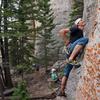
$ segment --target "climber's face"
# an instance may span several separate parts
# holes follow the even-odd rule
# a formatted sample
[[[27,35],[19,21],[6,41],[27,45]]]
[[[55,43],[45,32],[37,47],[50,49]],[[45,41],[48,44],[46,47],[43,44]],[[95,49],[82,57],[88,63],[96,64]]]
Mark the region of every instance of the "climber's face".
[[[84,21],[84,20],[81,19],[78,24],[78,26],[85,26],[86,25]]]

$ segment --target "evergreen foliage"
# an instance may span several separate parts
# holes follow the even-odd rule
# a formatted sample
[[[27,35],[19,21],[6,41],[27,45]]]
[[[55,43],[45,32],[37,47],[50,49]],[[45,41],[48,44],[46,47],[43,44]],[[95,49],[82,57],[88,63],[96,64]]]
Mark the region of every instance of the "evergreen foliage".
[[[8,45],[3,45],[6,43],[1,44],[1,47],[5,50],[6,47],[6,53],[4,50],[4,57],[5,62],[2,63],[7,63],[11,65],[11,66],[15,66],[19,65],[21,66],[25,66],[29,67],[30,65],[34,63],[38,63],[40,60],[35,57],[34,56],[34,49],[35,43],[31,42],[35,40],[36,34],[31,34],[32,32],[37,33],[37,39],[43,38],[42,39],[44,40],[40,43],[37,44],[42,45],[41,52],[45,55],[41,57],[42,61],[41,61],[44,65],[46,68],[47,71],[48,62],[52,59],[53,55],[50,51],[53,49],[55,49],[54,45],[57,44],[54,42],[56,41],[51,38],[53,38],[53,34],[52,31],[55,26],[55,24],[53,24],[53,21],[55,17],[53,15],[52,9],[50,8],[51,4],[50,5],[49,0],[8,0],[7,3],[7,7],[5,8],[2,7],[0,8],[1,12],[0,11],[1,17],[0,16],[1,22],[1,28],[0,35],[2,40],[7,41],[6,44]],[[28,28],[33,24],[28,23],[29,20],[36,20],[41,23],[40,27],[34,28]],[[5,24],[4,23],[4,19],[3,15],[4,16],[6,17]],[[6,57],[9,60],[5,60]],[[7,57],[6,56],[5,54],[7,54]]]
[[[28,87],[26,87],[26,80],[25,82],[22,78],[19,83],[18,88],[15,88],[14,91],[13,95],[14,97],[10,100],[31,100],[31,97],[27,92]]]
[[[9,1],[5,0],[1,0],[0,11],[0,46],[2,58],[2,64],[4,68],[4,70],[5,74],[4,72],[5,77],[4,82],[6,87],[7,85],[8,88],[12,88],[13,86],[11,79],[10,71],[9,64],[9,46],[8,48],[9,37],[7,36],[8,32],[8,22],[9,16],[10,16],[8,12],[9,10]]]
[[[71,19],[69,22],[68,26],[73,26],[74,21],[78,18],[82,18],[83,14],[84,4],[83,2],[78,0],[74,0],[73,9],[73,10],[70,15],[70,19]]]
[[[30,62],[30,59],[32,59],[33,52],[32,52],[34,49],[34,44],[29,41],[33,38],[31,37],[33,37],[31,33],[33,32],[33,29],[29,29],[30,24],[25,22],[28,22],[26,21],[30,19],[31,20],[30,16],[27,15],[30,15],[30,8],[31,7],[34,8],[31,6],[29,7],[29,2],[30,4],[33,3],[29,0],[23,1],[25,0],[20,0],[19,4],[17,5],[19,5],[18,10],[16,15],[17,23],[16,21],[14,30],[16,29],[15,33],[16,31],[14,38],[13,36],[10,42],[10,52],[11,56],[10,58],[14,60],[10,60],[13,62],[13,66],[14,64],[18,65],[16,64],[31,66],[29,65],[33,62]],[[14,46],[16,48],[13,48],[13,44]],[[18,25],[18,27],[15,26]]]
[[[8,82],[10,79],[10,74],[9,63],[11,66],[22,65],[20,66],[25,66],[29,67],[31,65],[36,61],[37,61],[36,57],[34,57],[34,45],[33,41],[34,41],[36,35],[31,33],[36,31],[35,30],[34,28],[28,28],[33,24],[28,23],[28,21],[33,20],[37,19],[36,18],[37,13],[35,0],[0,0],[2,1],[0,7],[0,26],[0,47],[2,56],[3,66],[7,66],[4,68],[5,74],[6,83],[8,84]],[[11,87],[12,86],[11,82],[9,82],[9,86]]]
[[[8,45],[9,43],[9,54],[10,64],[13,66],[20,65],[18,64],[22,65],[26,65],[27,67],[31,65],[36,59],[33,55],[34,55],[34,45],[33,40],[35,36],[36,35],[31,33],[36,30],[33,28],[28,28],[32,25],[31,24],[27,22],[30,20],[35,20],[36,18],[35,14],[36,14],[37,13],[36,8],[35,0],[9,0],[8,4],[8,8],[7,8],[5,13],[4,13],[7,17],[8,18],[7,21],[7,32],[6,30],[4,34],[1,35],[8,38],[9,42]],[[31,15],[33,15],[34,13],[34,16]]]
[[[37,33],[37,39],[41,40],[40,39],[43,41],[37,43],[37,45],[40,45],[41,47],[41,49],[39,53],[41,52],[42,56],[40,56],[41,60],[41,62],[45,67],[47,72],[47,67],[49,62],[52,60],[53,56],[53,54],[51,52],[52,49],[55,49],[55,46],[54,45],[56,44],[55,40],[51,39],[53,38],[53,34],[52,31],[55,27],[55,24],[53,24],[53,21],[55,17],[53,16],[53,12],[51,8],[50,9],[51,3],[50,5],[49,0],[36,0],[39,2],[37,2],[39,17],[38,15],[37,19],[41,24],[40,28],[39,26],[40,31],[38,32]]]

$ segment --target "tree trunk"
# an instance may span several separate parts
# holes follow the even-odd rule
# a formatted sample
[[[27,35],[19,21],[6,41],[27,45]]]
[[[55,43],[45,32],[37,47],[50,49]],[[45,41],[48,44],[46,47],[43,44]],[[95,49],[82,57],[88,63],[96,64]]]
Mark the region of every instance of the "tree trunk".
[[[5,60],[5,56],[3,46],[4,48],[2,37],[0,35],[0,47],[2,58],[2,63],[6,62],[3,60]],[[6,85],[6,83],[2,72],[1,70],[2,79],[4,84]],[[2,22],[2,15],[1,17],[2,13],[0,16],[0,26],[2,25],[1,20]],[[2,8],[3,6],[3,1],[1,1],[1,3],[0,7]],[[0,28],[0,34],[1,32],[1,27]],[[1,12],[2,12],[1,8],[0,11]],[[1,67],[0,65],[1,69],[3,68]]]
[[[6,84],[8,88],[12,88],[13,86],[11,78],[10,70],[9,65],[5,64],[4,67],[5,76]]]
[[[7,88],[12,88],[13,86],[11,79],[10,70],[9,66],[9,62],[8,49],[8,38],[6,37],[4,38],[4,42],[5,54],[5,58],[4,62],[5,60],[4,67],[5,77],[7,86],[9,87]],[[4,15],[4,33],[8,32],[7,31],[7,16]],[[8,8],[7,7],[7,0],[4,0],[4,9]]]
[[[32,28],[35,29],[35,21],[33,20],[31,20]],[[33,37],[33,44],[35,47],[35,43],[36,37],[37,36]],[[33,33],[32,31],[32,34],[36,34],[35,30]],[[31,18],[32,17],[35,15],[31,14]]]
[[[6,100],[4,98],[3,90],[4,91],[2,80],[0,75],[0,91],[2,100]]]

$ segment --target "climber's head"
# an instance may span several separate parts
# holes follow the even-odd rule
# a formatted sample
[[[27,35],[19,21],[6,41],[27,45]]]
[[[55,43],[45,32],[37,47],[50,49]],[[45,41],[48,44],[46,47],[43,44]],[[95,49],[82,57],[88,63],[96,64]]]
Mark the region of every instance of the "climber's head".
[[[76,27],[83,26],[84,28],[85,24],[85,23],[83,19],[81,18],[79,18],[74,22]]]
[[[53,72],[51,73],[55,73],[56,71],[57,70],[53,68],[51,71]]]

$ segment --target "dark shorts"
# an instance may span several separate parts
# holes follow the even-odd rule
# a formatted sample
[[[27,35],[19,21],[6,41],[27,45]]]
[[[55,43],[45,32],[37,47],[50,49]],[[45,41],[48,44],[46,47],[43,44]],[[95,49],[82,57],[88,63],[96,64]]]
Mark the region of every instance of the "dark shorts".
[[[39,71],[39,69],[36,69],[36,71]]]
[[[59,79],[59,77],[55,83],[59,84],[60,85],[61,85],[61,81]]]

